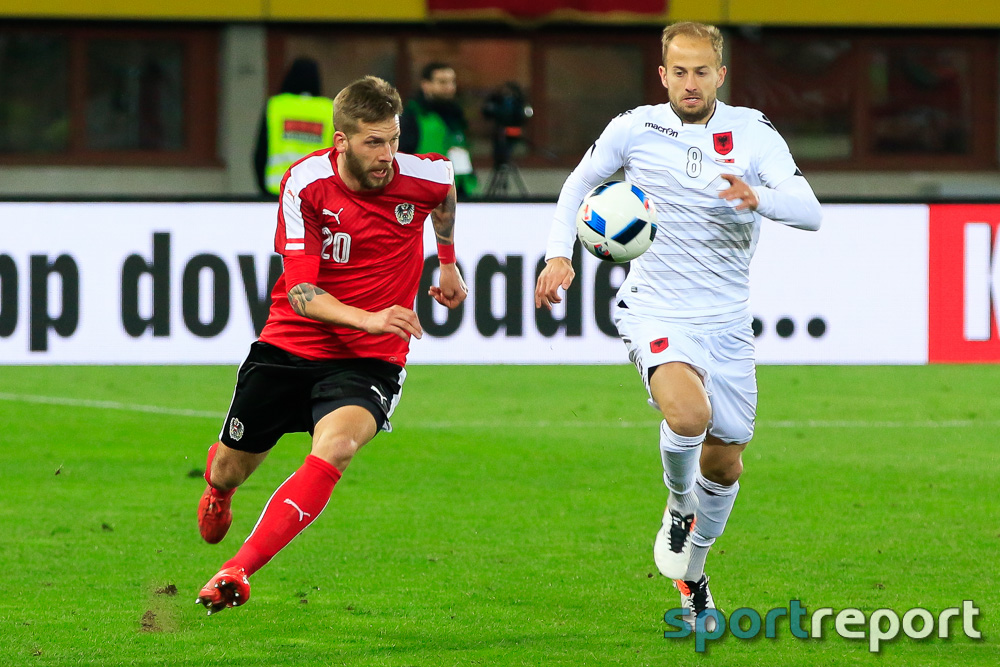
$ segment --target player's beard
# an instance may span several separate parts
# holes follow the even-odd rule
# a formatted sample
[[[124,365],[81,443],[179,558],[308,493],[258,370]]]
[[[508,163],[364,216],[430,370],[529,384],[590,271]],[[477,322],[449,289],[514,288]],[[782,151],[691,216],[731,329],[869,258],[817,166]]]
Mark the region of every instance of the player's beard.
[[[348,149],[344,154],[346,167],[349,172],[360,184],[363,189],[368,190],[383,188],[392,180],[394,173],[391,163],[379,169],[374,170],[364,165],[352,150]],[[373,174],[373,171],[380,171],[385,168],[386,174],[384,177],[378,177]]]
[[[678,101],[670,100],[670,103],[675,113],[684,123],[693,124],[698,124],[708,119],[714,111],[716,98],[708,100],[703,97],[700,98],[704,104],[692,110],[685,110],[679,102],[689,95],[682,95]]]

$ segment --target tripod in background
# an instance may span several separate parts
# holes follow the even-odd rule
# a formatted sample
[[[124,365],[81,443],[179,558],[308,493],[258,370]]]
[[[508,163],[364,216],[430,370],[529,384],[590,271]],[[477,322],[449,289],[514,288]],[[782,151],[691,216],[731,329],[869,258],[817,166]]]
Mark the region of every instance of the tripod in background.
[[[522,127],[505,127],[497,126],[494,136],[493,154],[494,158],[493,169],[489,183],[484,192],[486,198],[505,198],[515,194],[526,197],[528,193],[526,186],[512,155],[514,143],[522,138]],[[512,187],[516,187],[516,193],[512,193]]]
[[[523,92],[516,82],[508,82],[487,97],[482,110],[484,117],[494,121],[493,147],[494,165],[490,180],[483,194],[488,198],[510,197],[512,193],[525,197],[528,193],[523,179],[513,159],[513,147],[523,139],[523,127],[527,120],[533,116],[533,109],[527,102]],[[516,188],[516,193],[511,192],[512,188]]]

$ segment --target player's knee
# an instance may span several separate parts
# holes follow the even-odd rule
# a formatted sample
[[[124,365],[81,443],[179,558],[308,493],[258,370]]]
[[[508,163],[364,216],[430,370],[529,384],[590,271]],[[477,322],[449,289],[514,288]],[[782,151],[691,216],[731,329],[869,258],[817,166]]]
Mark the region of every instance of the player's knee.
[[[711,408],[707,402],[703,405],[698,404],[682,406],[670,405],[662,408],[663,415],[671,430],[681,436],[692,437],[705,433],[711,416]]]
[[[734,460],[724,460],[713,462],[703,462],[701,468],[702,475],[710,481],[725,486],[731,486],[738,481],[743,471],[743,466],[741,458],[737,458]]]
[[[315,439],[313,443],[312,454],[321,458],[343,471],[364,443],[343,433],[327,433]]]

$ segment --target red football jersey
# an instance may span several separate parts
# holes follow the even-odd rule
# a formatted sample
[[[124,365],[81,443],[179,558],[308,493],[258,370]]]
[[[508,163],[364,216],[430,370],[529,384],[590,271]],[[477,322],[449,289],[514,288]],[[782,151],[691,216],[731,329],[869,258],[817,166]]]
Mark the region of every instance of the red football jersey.
[[[438,154],[414,155],[398,153],[393,163],[395,176],[385,188],[371,192],[350,191],[338,173],[336,149],[330,148],[315,152],[292,165],[282,181],[274,250],[286,258],[318,257],[318,277],[296,275],[296,283],[307,280],[348,305],[374,312],[396,305],[413,308],[423,266],[423,229],[430,212],[444,201],[453,182],[452,163]],[[358,330],[326,324],[296,314],[288,301],[287,266],[273,288],[271,309],[260,339],[306,359],[372,358],[405,366],[409,343],[392,334],[374,335]]]

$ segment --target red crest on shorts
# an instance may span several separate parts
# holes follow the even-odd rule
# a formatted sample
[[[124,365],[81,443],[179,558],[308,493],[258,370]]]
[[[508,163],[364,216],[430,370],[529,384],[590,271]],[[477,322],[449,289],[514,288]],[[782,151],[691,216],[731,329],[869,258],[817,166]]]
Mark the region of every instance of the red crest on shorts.
[[[733,142],[732,131],[713,134],[713,141],[716,152],[721,155],[727,155],[733,150]]]
[[[664,337],[655,340],[650,343],[650,349],[652,353],[659,353],[667,349],[669,345],[668,338]]]

